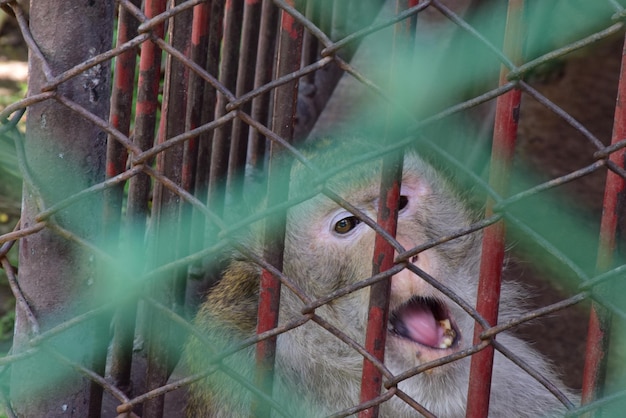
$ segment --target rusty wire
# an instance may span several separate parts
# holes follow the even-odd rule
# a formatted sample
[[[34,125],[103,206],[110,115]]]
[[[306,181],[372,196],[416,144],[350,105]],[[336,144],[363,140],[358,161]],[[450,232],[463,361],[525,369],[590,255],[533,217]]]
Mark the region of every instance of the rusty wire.
[[[129,156],[129,169],[50,206],[40,203],[37,223],[27,227],[18,225],[14,231],[0,236],[0,258],[18,305],[28,315],[33,335],[31,343],[35,347],[78,323],[86,321],[113,307],[119,300],[92,310],[49,330],[40,331],[36,314],[31,310],[20,289],[15,270],[6,257],[9,248],[18,240],[46,229],[89,250],[103,259],[110,258],[110,254],[55,222],[56,214],[88,196],[122,184],[142,173],[188,203],[219,229],[220,244],[193,253],[144,273],[141,280],[149,281],[231,246],[262,268],[267,269],[304,302],[302,316],[247,340],[228,351],[214,355],[215,368],[221,368],[220,360],[236,351],[281,334],[310,321],[326,329],[370,361],[383,373],[387,390],[377,397],[347,410],[338,412],[336,416],[346,416],[377,405],[394,396],[398,396],[427,416],[428,412],[396,387],[401,381],[438,366],[476,353],[491,345],[524,368],[558,396],[574,416],[613,400],[608,398],[576,411],[571,403],[538,373],[493,339],[499,333],[531,320],[596,297],[592,288],[622,275],[624,266],[590,277],[538,236],[533,235],[533,240],[564,263],[580,282],[580,293],[556,303],[492,326],[479,315],[474,308],[425,272],[407,263],[412,256],[440,244],[485,228],[503,218],[523,229],[523,223],[505,212],[508,207],[604,168],[624,177],[624,168],[608,160],[610,155],[626,147],[626,139],[606,146],[582,124],[526,82],[523,77],[538,66],[623,31],[623,22],[611,23],[607,28],[529,61],[517,65],[463,19],[438,0],[424,1],[390,19],[356,31],[336,41],[286,1],[275,0],[277,7],[289,14],[320,43],[318,59],[297,69],[237,94],[218,77],[187,57],[185,52],[176,49],[162,37],[155,35],[154,30],[174,16],[201,4],[202,0],[186,1],[150,18],[128,0],[119,0],[119,4],[137,20],[139,35],[59,74],[54,74],[32,37],[23,10],[13,1],[1,0],[2,5],[10,8],[15,15],[28,48],[42,63],[47,82],[39,91],[7,107],[0,115],[5,130],[12,126],[4,120],[36,103],[53,100],[72,110],[77,116],[90,120],[124,148]],[[365,214],[325,185],[325,180],[347,168],[394,152],[416,141],[413,134],[419,134],[427,125],[505,94],[517,88],[531,96],[582,134],[595,148],[594,163],[507,197],[501,196],[478,177],[474,183],[495,200],[493,216],[481,220],[446,237],[441,237],[412,248],[404,248]],[[362,74],[359,69],[335,54],[366,36],[417,14],[430,7],[439,10],[445,17],[485,45],[509,71],[506,84],[450,107],[423,120],[417,120],[389,96],[384,88]],[[337,298],[387,279],[406,267],[456,302],[484,328],[480,342],[464,351],[409,370],[395,376],[360,344],[316,314],[315,309]],[[369,154],[365,154],[330,172],[322,173],[282,135],[277,134],[266,120],[258,120],[243,106],[268,93],[332,65],[337,65],[404,115],[412,124],[408,132],[412,136]],[[127,134],[117,130],[110,122],[97,117],[69,98],[56,91],[60,85],[94,67],[146,43],[151,42],[213,88],[223,99],[222,114],[213,120],[143,149]],[[386,239],[398,253],[393,268],[315,300],[289,278],[246,246],[231,240],[232,234],[256,221],[284,210],[321,192],[352,213]],[[151,166],[151,161],[159,155],[203,134],[226,128],[233,121],[244,124],[279,146],[309,168],[318,187],[305,196],[283,202],[229,225],[203,200]],[[121,402],[117,413],[129,412],[137,405],[200,379],[215,370],[208,370],[131,398],[96,373],[52,350],[54,356],[105,389]],[[149,297],[141,297],[152,307],[158,310],[179,326],[195,333],[187,321],[168,307]],[[23,150],[18,142],[18,158],[25,181],[37,190],[24,161]],[[278,404],[231,371],[230,376],[277,408]],[[0,361],[4,366],[34,354],[39,348],[7,356]],[[624,10],[615,0],[608,0],[616,12],[614,19],[623,19]],[[437,144],[427,144],[433,150]]]

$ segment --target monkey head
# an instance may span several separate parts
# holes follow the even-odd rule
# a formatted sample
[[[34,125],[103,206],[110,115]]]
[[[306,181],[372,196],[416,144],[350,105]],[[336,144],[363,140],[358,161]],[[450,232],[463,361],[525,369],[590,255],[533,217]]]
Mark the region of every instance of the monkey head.
[[[364,357],[355,349],[355,344],[364,346],[370,291],[367,280],[371,278],[376,233],[371,226],[377,217],[382,161],[363,158],[351,165],[350,158],[366,155],[368,148],[354,141],[339,141],[339,147],[314,148],[306,153],[312,165],[295,162],[290,171],[289,200],[296,203],[288,209],[284,241],[283,274],[286,280],[281,289],[279,325],[289,329],[278,335],[272,397],[285,416],[323,416],[358,406]],[[396,238],[398,251],[422,247],[426,250],[412,252],[390,279],[391,290],[384,363],[391,375],[407,374],[396,387],[436,415],[450,417],[465,416],[470,358],[463,357],[445,364],[431,363],[429,368],[419,373],[412,369],[460,352],[472,344],[474,321],[461,305],[474,306],[476,302],[480,254],[480,233],[457,234],[472,224],[472,217],[443,176],[411,150],[406,150],[403,163]],[[253,344],[244,344],[255,337],[261,268],[246,255],[235,253],[221,280],[209,294],[196,319],[196,325],[211,341],[210,348],[193,337],[188,345],[186,356],[191,367],[215,370],[191,388],[189,415],[217,417],[249,416],[251,406],[257,398],[246,382],[254,382],[255,356]],[[530,416],[542,415],[561,406],[544,387],[508,359],[496,354],[490,410],[496,416],[504,416],[522,404]],[[528,363],[541,370],[549,370],[547,363],[523,341],[500,333],[497,340],[505,342]],[[415,417],[415,409],[399,397],[394,396],[381,404],[381,415],[388,417]],[[242,242],[260,257],[262,253],[263,227],[254,228]],[[516,314],[517,290],[510,287],[504,290],[501,304],[509,314]],[[244,340],[243,349],[232,349]],[[226,356],[212,353],[229,352]]]
[[[362,215],[376,220],[380,190],[381,160],[353,166],[327,179],[326,187],[362,212],[353,213],[325,194],[320,194],[291,208],[288,213],[285,243],[284,273],[300,286],[311,299],[323,298],[345,287],[359,283],[372,275],[372,262],[376,232],[361,219]],[[472,342],[473,320],[455,303],[412,270],[405,269],[391,277],[391,293],[385,364],[395,374],[454,353]],[[470,217],[452,190],[437,172],[413,152],[407,152],[404,159],[399,206],[396,240],[406,250],[446,237],[471,223]],[[411,257],[407,262],[474,304],[480,247],[478,235],[465,236],[434,246]],[[316,323],[311,322],[280,337],[279,345],[285,345],[285,352],[291,352],[288,346],[307,346],[315,355],[308,354],[307,363],[318,362],[316,368],[330,370],[351,366],[354,380],[359,381],[363,358]],[[318,315],[358,343],[363,344],[367,319],[369,286],[357,291],[335,299],[315,310]],[[436,368],[407,380],[402,386],[417,384],[420,389],[431,380],[446,380],[448,375],[462,374],[457,369],[467,367],[466,362],[455,362]],[[282,291],[281,319],[292,319],[300,314],[304,304],[289,289]],[[308,192],[307,184],[310,174],[307,168],[297,165],[292,170],[292,197]],[[324,158],[313,158],[321,170],[333,170],[342,162],[323,153]],[[304,360],[279,354],[279,359],[293,369]]]

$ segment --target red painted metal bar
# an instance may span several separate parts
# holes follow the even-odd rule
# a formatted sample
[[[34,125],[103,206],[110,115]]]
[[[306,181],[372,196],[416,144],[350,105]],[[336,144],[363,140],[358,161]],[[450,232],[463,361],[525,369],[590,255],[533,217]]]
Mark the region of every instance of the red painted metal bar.
[[[300,69],[303,29],[287,12],[281,10],[276,77],[278,77]],[[272,130],[283,138],[292,141],[296,114],[296,102],[299,82],[295,80],[275,89],[272,116]],[[261,333],[276,327],[278,323],[281,283],[279,279],[264,269],[261,279],[258,313],[257,333]],[[285,201],[288,196],[288,181],[287,170],[278,154],[282,151],[278,143],[272,141],[270,149],[270,164],[268,172],[268,205],[274,205]],[[282,269],[286,213],[282,212],[268,219],[266,223],[265,236],[264,259],[277,268]],[[276,337],[260,341],[256,347],[256,356],[257,368],[256,383],[266,394],[271,395],[273,383]],[[262,402],[254,402],[252,414],[258,417],[270,417],[272,408]],[[295,1],[289,1],[290,6],[294,6]]]
[[[403,165],[403,155],[401,151],[384,157],[382,163],[381,180],[377,218],[377,224],[395,238],[397,226],[397,221]],[[370,291],[368,311],[368,319],[365,340],[365,349],[379,360],[384,361],[385,349],[388,326],[388,312],[391,293],[391,278],[377,283],[371,286]],[[364,358],[362,374],[360,398],[361,403],[370,401],[380,396],[382,385],[382,372],[370,361]],[[395,250],[391,244],[381,235],[377,233],[375,241],[372,276],[390,269],[394,266]],[[398,69],[397,59],[399,54],[398,45],[402,37],[407,37],[410,26],[405,23],[394,26],[392,54],[389,72],[390,79],[394,79],[395,73]],[[359,412],[359,418],[376,418],[379,414],[380,405],[376,405]],[[389,114],[387,118],[386,141],[392,141],[394,137],[391,118]],[[409,5],[404,1],[397,1],[396,6],[396,13],[400,12]]]
[[[189,47],[189,58],[201,68],[205,68],[208,55],[210,5],[205,2],[194,6],[191,25],[191,37]],[[185,131],[190,131],[201,125],[202,115],[206,110],[203,102],[205,87],[204,81],[195,72],[189,71],[188,80],[185,122]],[[181,185],[183,189],[193,194],[198,173],[199,137],[196,136],[185,142],[183,150],[181,178]],[[197,251],[202,244],[202,237],[200,231],[204,231],[204,222],[199,220],[199,216],[193,219],[193,211],[191,205],[182,202],[181,213],[181,237],[189,237],[188,242],[181,238],[181,242],[188,246],[188,254]],[[188,269],[189,277],[198,278],[202,273],[201,263],[197,263]],[[198,293],[196,289],[192,287],[187,293],[194,295]],[[199,281],[190,281],[196,285]],[[191,302],[195,304],[195,300]]]
[[[606,371],[611,323],[611,315],[609,311],[597,302],[593,302],[591,307],[584,368],[583,374],[582,403],[585,404],[599,398],[602,394],[604,380]],[[625,208],[626,180],[609,169],[606,181],[597,262],[597,270],[601,273],[611,269],[616,248],[616,235],[618,224],[624,213]],[[612,145],[626,138],[626,40],[625,38],[614,119],[612,139]],[[610,155],[609,160],[622,168],[626,168],[626,149],[622,148]],[[604,288],[601,293],[609,291]]]
[[[195,6],[193,10],[193,14],[191,35],[190,56],[191,60],[203,68],[205,68],[208,54],[209,22],[209,4],[202,3]],[[194,129],[201,125],[201,117],[203,110],[204,82],[196,73],[190,72],[189,76],[188,99],[186,106],[188,110],[186,117],[185,130],[189,131]],[[196,178],[197,158],[199,145],[197,137],[193,137],[185,145],[182,172],[182,185],[185,190],[193,192],[193,187]]]
[[[498,97],[492,150],[490,174],[490,185],[496,193],[503,196],[507,193],[509,174],[516,142],[521,90],[515,89]],[[505,246],[505,223],[501,221],[486,228],[484,232],[477,303],[477,311],[490,325],[497,324],[500,293],[501,277]],[[476,418],[488,416],[494,349],[491,345],[472,356],[471,363],[466,416]],[[504,45],[504,53],[515,62],[520,62],[523,37],[522,30],[523,0],[509,0]],[[480,335],[484,330],[482,326],[475,324],[474,343],[480,343]],[[492,216],[494,201],[488,198],[486,210],[486,217]],[[506,84],[508,70],[503,67],[500,76],[500,85]]]
[[[128,135],[130,126],[132,112],[131,111],[134,87],[135,68],[137,56],[136,51],[131,49],[116,57],[114,75],[114,84],[111,99],[110,121],[113,126],[123,134]],[[107,154],[106,177],[110,178],[122,173],[126,168],[127,153],[125,147],[109,135],[107,146]],[[118,21],[118,35],[117,44],[120,45],[134,38],[137,34],[138,21],[124,8],[120,6]],[[116,204],[117,208],[114,212],[109,212],[105,207],[105,214],[112,218],[110,222],[117,225],[121,212],[121,199],[124,185],[120,185],[117,189],[119,200]],[[141,0],[134,0],[136,6]]]
[[[135,132],[134,143],[138,145],[140,149],[146,150],[154,145],[154,135],[158,105],[158,97],[160,81],[161,51],[156,44],[151,41],[142,43],[141,51],[136,109],[135,114]],[[148,202],[150,190],[150,180],[148,176],[142,173],[132,178],[130,182],[127,213],[128,222],[132,225],[133,240],[142,241],[145,231],[145,225],[148,209]],[[147,17],[151,18],[165,11],[166,5],[166,0],[145,0],[145,13]],[[154,34],[162,39],[164,35],[164,25],[159,25],[154,28]]]
[[[180,61],[169,54],[166,58],[164,84],[162,96],[161,114],[159,132],[157,143],[162,144],[168,139],[184,133],[186,129],[189,73],[189,68]],[[188,248],[188,241],[173,242],[178,236],[187,236],[184,232],[179,235],[177,229],[173,224],[179,221],[180,213],[180,197],[158,182],[154,185],[151,223],[156,236],[160,236],[166,229],[172,228],[171,234],[167,232],[164,252],[156,257],[158,262],[165,264],[172,257],[184,257]],[[189,56],[191,47],[191,30],[193,18],[193,10],[186,10],[171,17],[168,26],[168,40],[174,48]],[[184,146],[171,147],[156,156],[156,165],[158,172],[163,174],[179,186],[183,185],[182,174],[185,167],[183,159],[185,142]],[[158,254],[162,243],[160,239],[156,245]],[[176,249],[172,250],[172,243]]]
[[[387,333],[388,313],[391,284],[391,278],[377,283],[371,286],[368,313],[368,319],[365,344],[366,350],[380,360],[384,360],[386,337]],[[402,171],[402,154],[393,154],[383,159],[383,165],[377,223],[394,237],[396,233],[398,208],[400,195],[400,182]],[[361,387],[360,401],[364,402],[374,399],[380,395],[382,383],[382,372],[370,361],[364,359]],[[372,276],[393,268],[395,251],[392,245],[382,236],[377,234],[375,240],[375,245]],[[359,415],[360,418],[378,417],[379,405],[363,410]]]
[[[137,98],[135,117],[135,131],[134,143],[144,150],[151,148],[154,144],[158,104],[158,97],[160,82],[161,50],[153,41],[145,41],[141,47],[141,54],[139,66],[139,74]],[[137,249],[143,248],[143,241],[145,233],[151,182],[149,177],[141,172],[130,180],[128,200],[127,217],[130,227],[131,237]],[[166,0],[146,0],[144,6],[144,12],[147,17],[151,18],[158,15],[166,10]],[[164,25],[158,25],[153,29],[156,36],[160,38],[164,38]],[[153,412],[149,409],[144,416],[149,417],[161,416],[158,410]]]
[[[116,386],[126,391],[130,390],[130,378],[133,343],[135,331],[136,301],[132,301],[119,307],[115,315],[110,374]],[[116,59],[114,75],[114,86],[112,91],[110,117],[111,124],[122,133],[128,136],[130,127],[132,102],[133,98],[135,69],[137,57],[136,51],[132,49],[119,55]],[[118,240],[123,197],[124,184],[120,184],[105,191],[104,218],[105,225],[104,230],[106,242],[113,246]],[[123,172],[126,168],[127,153],[125,147],[109,135],[107,146],[106,178],[111,178]],[[117,45],[123,44],[136,36],[139,23],[124,7],[120,7],[118,19],[118,34]],[[133,4],[140,6],[140,0],[134,0]]]
[[[196,192],[197,178],[203,175],[205,165],[200,165],[200,161],[204,161],[208,147],[208,138],[200,136],[192,138],[184,144],[181,184],[184,189],[196,195],[201,201],[206,202],[206,188],[202,188]],[[190,59],[201,67],[206,68],[209,54],[208,50],[210,27],[210,3],[204,2],[194,6],[191,32]],[[190,131],[201,125],[204,112],[212,112],[213,108],[205,102],[205,84],[201,77],[192,70],[189,75],[188,95],[185,130]],[[193,211],[191,205],[184,204],[182,210],[183,227],[189,228],[189,235],[181,234],[181,237],[189,236],[189,254],[197,251],[203,246],[205,225],[204,218]],[[201,292],[198,288],[201,282],[200,280],[187,280],[187,300],[191,306],[195,306],[199,301]],[[188,273],[189,278],[200,279],[206,272],[200,261],[189,266]],[[208,174],[203,177],[208,180]],[[203,138],[204,145],[200,145]]]
[[[179,196],[167,188],[160,182],[156,182],[153,189],[150,235],[155,238],[152,248],[154,264],[163,265],[185,255],[188,248],[188,241],[181,239],[179,234],[187,234],[188,230],[181,226],[181,202]],[[146,387],[148,391],[156,389],[166,384],[170,374],[179,358],[179,351],[173,348],[172,341],[179,341],[183,337],[159,309],[148,308],[145,327],[148,337],[146,341],[147,350]],[[188,77],[189,69],[179,60],[168,54],[166,57],[160,121],[157,143],[162,144],[167,139],[183,133],[185,129]],[[177,270],[165,275],[160,279],[150,283],[149,291],[152,298],[181,315],[185,292],[185,277]],[[192,10],[188,9],[175,15],[169,19],[167,37],[172,47],[188,56],[190,47]],[[181,185],[181,168],[183,164],[183,146],[175,146],[156,155],[156,168],[177,186]],[[163,416],[165,404],[164,395],[145,401],[143,412],[143,418],[159,418]]]

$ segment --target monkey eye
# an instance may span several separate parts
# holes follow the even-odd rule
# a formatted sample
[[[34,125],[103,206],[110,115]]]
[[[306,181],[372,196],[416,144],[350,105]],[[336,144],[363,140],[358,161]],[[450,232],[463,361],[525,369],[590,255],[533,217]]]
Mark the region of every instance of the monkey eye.
[[[334,227],[334,231],[339,234],[345,234],[349,232],[357,226],[361,221],[354,216],[350,216],[340,220],[336,223]]]
[[[399,201],[399,206],[398,210],[401,210],[405,208],[408,204],[408,197],[403,195],[401,195]]]

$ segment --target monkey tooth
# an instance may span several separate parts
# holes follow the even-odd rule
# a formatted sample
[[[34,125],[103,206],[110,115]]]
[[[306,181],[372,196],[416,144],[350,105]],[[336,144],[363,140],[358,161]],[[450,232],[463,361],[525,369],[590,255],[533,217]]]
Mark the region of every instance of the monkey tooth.
[[[439,346],[440,349],[444,349],[448,348],[452,345],[453,341],[453,338],[447,335],[446,335],[442,338],[441,343]]]
[[[439,348],[444,349],[451,347],[456,337],[456,333],[452,327],[449,319],[445,319],[438,322],[443,329],[443,337],[439,346]]]

